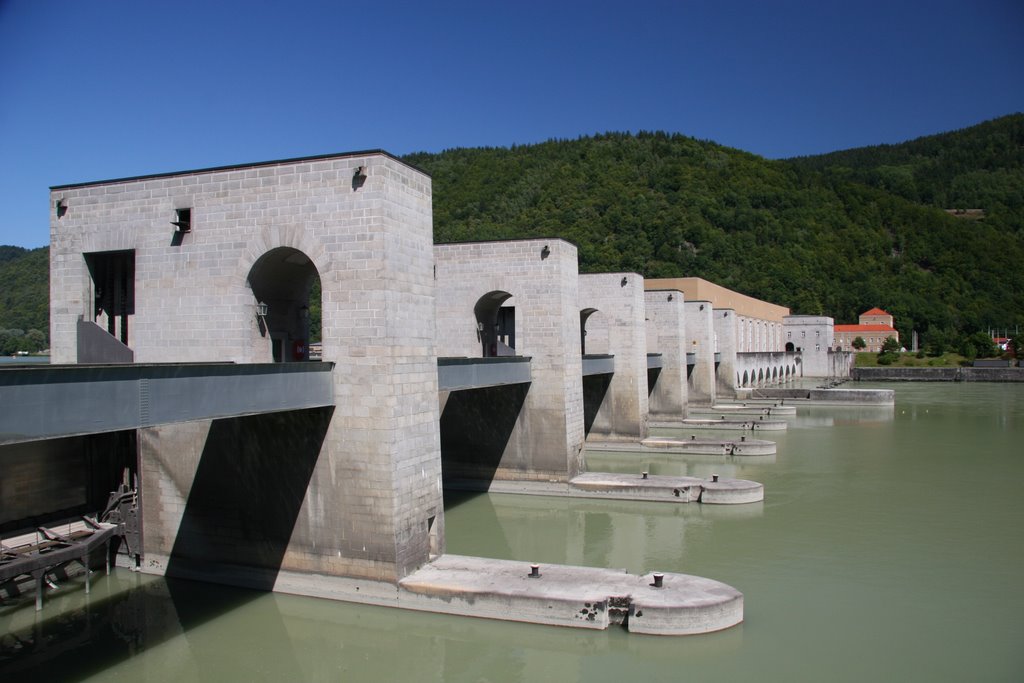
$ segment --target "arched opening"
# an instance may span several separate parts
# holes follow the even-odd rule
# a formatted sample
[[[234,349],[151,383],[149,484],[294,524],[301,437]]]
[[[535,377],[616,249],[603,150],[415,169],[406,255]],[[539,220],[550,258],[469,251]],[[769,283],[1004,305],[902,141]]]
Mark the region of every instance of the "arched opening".
[[[745,370],[743,373],[742,382],[742,386],[745,387],[749,387],[750,385],[750,379],[747,371]]]
[[[592,308],[587,308],[580,311],[580,327],[581,341],[580,345],[581,349],[581,355],[586,355],[586,341],[587,335],[586,324],[591,315],[597,312],[598,309]]]
[[[269,251],[259,258],[250,270],[248,277],[248,284],[257,303],[257,315],[261,334],[271,339],[271,356],[274,362],[292,362],[309,360],[310,354],[311,328],[319,334],[321,301],[311,301],[311,290],[319,291],[319,273],[310,259],[301,251],[288,247],[279,247]]]
[[[763,369],[758,370],[757,386],[764,386],[764,373]]]
[[[785,351],[788,353],[792,353],[795,351],[795,347],[793,343],[791,342],[787,342],[785,346]]]
[[[474,307],[478,338],[481,344],[483,357],[514,356],[516,344],[515,331],[515,306],[506,304],[512,297],[511,293],[495,290],[486,294],[479,299]]]

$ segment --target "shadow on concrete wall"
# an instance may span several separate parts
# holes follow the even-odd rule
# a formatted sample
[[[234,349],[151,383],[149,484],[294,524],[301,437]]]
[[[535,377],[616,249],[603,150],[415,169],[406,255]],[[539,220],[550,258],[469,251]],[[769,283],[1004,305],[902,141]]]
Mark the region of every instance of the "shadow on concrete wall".
[[[482,485],[491,483],[498,467],[516,468],[521,455],[509,452],[509,442],[521,413],[530,384],[513,385],[451,392],[442,412],[440,420],[440,431],[443,481],[446,485],[456,479],[469,479],[477,481]]]
[[[589,435],[602,404],[606,396],[612,380],[613,374],[602,374],[600,375],[591,375],[583,377],[584,428],[585,432],[585,437]]]
[[[649,368],[647,371],[647,379],[648,395],[650,396],[653,392],[662,370],[661,368]]]
[[[242,571],[244,585],[263,590],[272,589],[294,529],[298,515],[323,444],[334,407],[328,407],[216,420],[212,423],[189,495],[167,567],[167,576],[194,576],[198,570],[216,580],[221,571]]]

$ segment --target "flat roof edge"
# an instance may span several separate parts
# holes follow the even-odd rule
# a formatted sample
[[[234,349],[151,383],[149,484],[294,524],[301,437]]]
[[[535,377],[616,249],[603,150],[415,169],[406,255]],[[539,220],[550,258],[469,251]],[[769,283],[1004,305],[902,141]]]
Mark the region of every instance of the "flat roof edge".
[[[381,149],[372,149],[357,151],[325,154],[227,165],[169,172],[156,173],[101,180],[49,186],[50,191],[108,184],[121,183],[196,174],[217,172],[278,165],[373,155],[381,155],[389,158],[429,177],[429,173],[418,167],[407,162],[395,155]]]

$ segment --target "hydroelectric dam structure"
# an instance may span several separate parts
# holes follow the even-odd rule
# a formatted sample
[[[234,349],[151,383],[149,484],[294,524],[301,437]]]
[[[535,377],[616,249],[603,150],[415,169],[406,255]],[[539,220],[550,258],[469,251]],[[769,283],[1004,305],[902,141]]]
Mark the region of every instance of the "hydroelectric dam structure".
[[[636,443],[647,439],[649,419],[682,421],[692,403],[707,403],[734,387],[735,359],[721,378],[715,371],[737,352],[708,302],[687,302],[682,291],[662,286],[647,290],[639,273],[579,274],[575,245],[556,238],[434,246],[430,176],[385,152],[373,150],[51,187],[50,310],[52,366],[0,368],[1,537],[100,510],[127,470],[137,484],[139,532],[133,565],[141,571],[370,603],[589,628],[624,622],[635,632],[678,634],[719,630],[742,621],[742,593],[712,580],[655,572],[639,577],[607,568],[551,567],[445,555],[444,486],[639,500],[745,504],[763,500],[764,488],[755,482],[592,473],[586,467],[587,442]],[[787,369],[767,379],[782,386],[797,376],[798,355],[782,352],[769,361]],[[310,359],[311,308],[320,309],[321,359]]]

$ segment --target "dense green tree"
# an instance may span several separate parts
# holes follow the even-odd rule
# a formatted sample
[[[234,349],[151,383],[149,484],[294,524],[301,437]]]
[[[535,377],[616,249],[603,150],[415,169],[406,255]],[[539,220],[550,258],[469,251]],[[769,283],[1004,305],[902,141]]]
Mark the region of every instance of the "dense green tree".
[[[852,346],[855,350],[860,351],[866,347],[866,343],[862,336],[856,336],[852,342]]]

